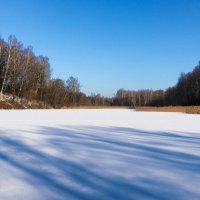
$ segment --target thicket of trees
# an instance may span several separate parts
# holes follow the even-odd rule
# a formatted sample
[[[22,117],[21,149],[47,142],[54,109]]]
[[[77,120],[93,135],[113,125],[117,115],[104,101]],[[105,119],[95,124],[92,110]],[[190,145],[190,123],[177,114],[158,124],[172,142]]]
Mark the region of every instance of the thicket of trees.
[[[109,98],[103,97],[99,94],[92,93],[91,96],[86,96],[80,89],[80,84],[77,78],[69,77],[66,81],[59,79],[52,79],[50,66],[48,58],[43,56],[36,56],[33,51],[32,47],[24,48],[22,44],[13,36],[9,36],[7,43],[0,37],[0,98],[2,101],[3,94],[7,93],[11,94],[14,102],[16,97],[24,98],[28,100],[35,100],[41,102],[45,105],[50,105],[56,108],[67,106],[93,105],[95,106],[102,105],[133,106],[148,106],[181,105],[200,105],[200,64],[194,68],[192,72],[186,74],[182,73],[176,85],[165,90],[146,90],[132,91],[121,89],[118,90],[114,98]]]
[[[195,67],[193,71],[185,74],[183,72],[180,76],[176,85],[165,90],[155,90],[157,91],[150,90],[146,90],[132,91],[121,89],[118,90],[114,99],[114,104],[118,105],[129,106],[162,106],[179,105],[183,106],[196,105],[200,105],[200,61],[198,65],[198,66]]]
[[[164,96],[164,91],[162,90],[152,91],[154,90],[143,90],[133,91],[121,89],[119,89],[116,94],[114,99],[114,103],[115,105],[128,106],[146,106],[151,104],[151,105],[155,104],[156,105],[162,105]]]
[[[38,99],[38,91],[47,87],[48,83],[50,79],[50,66],[47,57],[41,56],[36,56],[33,52],[31,47],[23,48],[23,45],[17,41],[17,40],[14,36],[10,36],[7,43],[2,39],[0,39],[0,86],[1,98],[3,93],[9,93],[13,95],[13,100],[16,96],[25,97],[28,99]]]
[[[36,56],[33,51],[32,47],[24,48],[22,44],[17,40],[15,36],[9,36],[7,43],[0,37],[0,99],[3,99],[3,94],[7,93],[11,94],[14,101],[16,97],[25,98],[28,100],[36,100],[41,102],[45,105],[50,105],[56,108],[67,106],[94,105],[109,105],[109,101],[105,100],[108,99],[103,97],[99,94],[92,94],[91,96],[87,96],[80,91],[80,84],[77,78],[70,76],[66,81],[59,79],[51,79],[51,73],[50,66],[48,58],[43,56]]]

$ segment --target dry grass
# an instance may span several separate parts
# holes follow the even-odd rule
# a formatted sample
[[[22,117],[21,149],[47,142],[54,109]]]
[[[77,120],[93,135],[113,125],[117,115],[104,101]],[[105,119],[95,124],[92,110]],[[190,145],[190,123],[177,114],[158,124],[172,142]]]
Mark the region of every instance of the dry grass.
[[[17,102],[15,102],[11,100],[6,100],[8,101],[0,101],[0,109],[24,109],[27,107],[22,104]]]
[[[70,107],[62,107],[62,109],[127,109],[130,107],[122,106],[74,106]]]
[[[182,106],[167,106],[163,107],[136,107],[136,111],[140,111],[153,112],[186,112],[186,107]]]
[[[155,112],[181,112],[191,114],[200,114],[200,106],[174,106],[156,107],[147,107],[143,106],[145,107],[136,107],[136,111]],[[48,109],[53,108],[49,106],[45,106],[39,103],[32,103],[31,105],[23,104],[9,100],[7,101],[0,101],[0,109],[41,109]],[[62,107],[62,109],[127,109],[130,107],[122,106],[78,106],[74,107]]]
[[[4,101],[0,101],[0,109],[12,109],[12,105],[9,103]]]
[[[0,100],[0,109],[48,109],[52,108],[50,106],[46,106],[40,103],[36,102],[34,102],[30,105],[26,103],[21,103],[11,100]]]
[[[167,106],[163,107],[136,107],[136,111],[154,112],[181,112],[193,114],[200,114],[200,106]]]
[[[186,108],[186,113],[193,114],[200,114],[200,106],[190,106]]]

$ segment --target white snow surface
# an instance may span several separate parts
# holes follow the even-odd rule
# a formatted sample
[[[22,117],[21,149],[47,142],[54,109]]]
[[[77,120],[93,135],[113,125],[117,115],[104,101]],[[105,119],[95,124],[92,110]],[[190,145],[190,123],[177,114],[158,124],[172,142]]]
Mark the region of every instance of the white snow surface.
[[[200,199],[200,115],[192,115],[180,113],[144,112],[136,112],[132,110],[124,109],[79,110],[0,110],[0,200],[68,200],[72,199],[79,200],[84,200],[109,199],[113,200],[120,199],[124,200],[133,199],[156,199],[169,200]]]

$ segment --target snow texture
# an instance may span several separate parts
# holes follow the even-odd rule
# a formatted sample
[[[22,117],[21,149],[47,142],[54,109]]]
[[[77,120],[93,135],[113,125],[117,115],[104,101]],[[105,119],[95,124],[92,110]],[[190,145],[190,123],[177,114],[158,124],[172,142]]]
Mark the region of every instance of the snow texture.
[[[180,113],[168,113],[136,112],[127,109],[103,109],[99,110],[3,110],[0,111],[0,200],[65,200],[76,199],[87,200],[107,199],[115,200],[120,199],[124,200],[135,199],[160,199],[164,200],[173,199],[189,200],[200,199],[200,115],[191,115]]]

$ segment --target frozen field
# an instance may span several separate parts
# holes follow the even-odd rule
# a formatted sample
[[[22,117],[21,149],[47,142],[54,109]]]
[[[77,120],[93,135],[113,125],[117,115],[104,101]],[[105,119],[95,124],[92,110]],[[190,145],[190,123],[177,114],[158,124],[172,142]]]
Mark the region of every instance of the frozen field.
[[[158,199],[187,200],[200,199],[200,115],[191,115],[179,113],[155,113],[135,112],[131,110],[120,109],[116,110],[109,110],[104,109],[100,110],[26,110],[0,111],[0,200],[60,200],[81,199],[85,200],[108,199],[114,200],[119,199],[125,200],[132,199]]]

